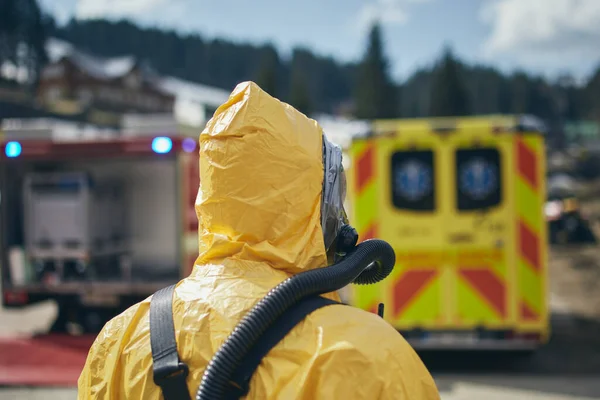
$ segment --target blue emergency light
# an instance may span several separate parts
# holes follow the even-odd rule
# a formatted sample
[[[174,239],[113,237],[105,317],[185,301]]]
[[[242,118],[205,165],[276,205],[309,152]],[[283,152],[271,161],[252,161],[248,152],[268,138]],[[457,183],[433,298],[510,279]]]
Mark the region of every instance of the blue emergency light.
[[[190,138],[185,138],[182,143],[182,147],[185,152],[190,153],[194,151],[196,147],[196,143],[194,139]]]
[[[11,141],[6,143],[5,148],[5,153],[7,157],[12,158],[18,157],[21,153],[22,151],[22,147],[20,143],[15,141]]]
[[[168,137],[157,137],[153,139],[152,144],[152,150],[156,153],[161,154],[165,154],[169,152],[172,148],[172,140]]]

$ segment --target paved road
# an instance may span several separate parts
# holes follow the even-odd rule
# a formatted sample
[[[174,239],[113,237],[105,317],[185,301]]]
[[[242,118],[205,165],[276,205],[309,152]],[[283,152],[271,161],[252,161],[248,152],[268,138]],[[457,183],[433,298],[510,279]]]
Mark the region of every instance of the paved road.
[[[467,353],[444,353],[422,354],[423,359],[435,378],[444,400],[583,400],[600,399],[600,322],[573,317],[565,314],[555,314],[553,318],[553,334],[551,342],[533,357],[524,359],[516,359],[505,356]],[[0,388],[0,400],[25,400],[50,399],[63,400],[76,399],[76,389],[32,388]],[[41,308],[27,310],[30,315],[26,318],[32,326],[25,326],[22,320],[23,312],[18,315],[1,310],[0,336],[4,333],[2,328],[17,327],[19,331],[42,331],[52,319],[42,318],[42,314],[47,317],[48,311]]]
[[[441,392],[442,400],[585,400],[600,399],[600,383],[597,377],[590,376],[586,377],[571,377],[565,378],[525,376],[508,376],[481,377],[454,376],[439,376],[435,377]],[[73,400],[77,398],[75,389],[8,389],[0,390],[0,400]],[[586,395],[586,389],[596,388],[596,396],[590,393]]]
[[[597,376],[556,377],[552,376],[504,375],[484,376],[472,375],[468,376],[460,375],[441,375],[434,377],[442,394],[442,400],[477,400],[481,399],[490,400],[576,400],[600,399],[600,383]]]

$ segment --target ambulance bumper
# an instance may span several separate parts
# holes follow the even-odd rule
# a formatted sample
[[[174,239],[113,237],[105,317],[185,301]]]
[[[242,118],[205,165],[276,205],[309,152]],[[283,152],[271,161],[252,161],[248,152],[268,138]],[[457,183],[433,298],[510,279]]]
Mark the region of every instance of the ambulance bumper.
[[[526,340],[487,340],[483,339],[469,343],[461,342],[440,341],[432,340],[427,341],[421,340],[408,340],[409,344],[416,350],[459,350],[463,351],[467,350],[482,351],[533,351],[540,347],[540,343]]]
[[[403,333],[404,337],[415,350],[470,350],[509,351],[533,351],[540,347],[543,343],[539,334],[532,333],[521,335],[516,335],[510,332],[468,332],[420,332],[416,334],[413,332],[407,332]]]

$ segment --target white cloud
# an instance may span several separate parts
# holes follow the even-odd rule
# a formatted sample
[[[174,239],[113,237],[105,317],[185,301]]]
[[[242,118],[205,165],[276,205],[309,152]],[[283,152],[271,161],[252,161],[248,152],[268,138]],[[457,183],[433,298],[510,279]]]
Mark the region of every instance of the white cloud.
[[[76,8],[76,16],[83,19],[90,18],[137,16],[150,12],[155,11],[169,2],[169,0],[78,0]]]
[[[600,0],[494,0],[484,4],[480,16],[483,22],[491,25],[491,34],[484,43],[483,54],[487,58],[508,56],[527,66],[538,67],[550,63],[559,68],[571,66],[575,63],[594,63],[600,60]]]
[[[363,5],[358,14],[358,27],[361,32],[367,29],[376,21],[378,21],[383,24],[403,24],[407,22],[409,18],[409,14],[408,9],[411,4],[430,2],[432,0],[370,0]]]

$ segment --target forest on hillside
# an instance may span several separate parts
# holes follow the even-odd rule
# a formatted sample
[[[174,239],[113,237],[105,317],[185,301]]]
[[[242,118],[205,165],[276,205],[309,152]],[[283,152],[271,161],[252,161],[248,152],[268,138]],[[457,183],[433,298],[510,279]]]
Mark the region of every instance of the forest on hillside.
[[[380,27],[376,24],[371,30],[363,58],[353,63],[342,63],[332,58],[316,54],[309,48],[296,48],[289,59],[283,59],[271,44],[256,45],[237,43],[221,39],[206,40],[200,33],[180,34],[175,31],[141,27],[130,21],[88,20],[72,20],[64,25],[57,25],[53,19],[41,12],[35,0],[0,0],[4,12],[0,19],[0,63],[8,60],[18,63],[28,63],[32,70],[39,69],[46,59],[41,44],[46,37],[56,37],[72,43],[82,50],[104,57],[132,55],[148,63],[159,73],[230,90],[240,81],[253,80],[270,93],[308,113],[321,112],[351,115],[361,118],[414,117],[456,115],[477,115],[495,113],[526,113],[535,115],[553,123],[585,119],[600,120],[600,67],[585,85],[577,85],[572,77],[566,76],[551,82],[523,71],[503,74],[492,66],[466,64],[454,56],[450,48],[443,49],[436,62],[417,71],[401,84],[391,79]],[[17,56],[19,40],[31,43],[30,57]]]
[[[570,76],[565,76],[555,82],[550,82],[521,70],[506,76],[491,66],[468,65],[455,58],[450,49],[445,49],[435,64],[417,71],[401,85],[391,81],[388,74],[389,64],[386,60],[379,29],[373,31],[363,60],[356,63],[341,63],[331,58],[320,56],[305,48],[296,48],[289,60],[282,60],[275,48],[267,44],[260,46],[234,43],[224,40],[205,40],[200,34],[180,35],[175,32],[139,27],[128,21],[113,22],[104,20],[78,21],[73,20],[64,26],[54,26],[50,34],[73,43],[82,49],[104,56],[133,55],[147,61],[161,73],[230,90],[240,81],[251,79],[256,81],[271,93],[308,111],[336,112],[343,111],[361,114],[366,117],[390,116],[399,117],[417,117],[445,114],[444,107],[455,114],[528,113],[550,120],[559,119],[564,120],[595,119],[600,117],[600,68],[587,84],[580,88]],[[437,104],[431,93],[447,92],[447,105]],[[363,108],[384,108],[387,110],[355,110],[362,104]],[[438,103],[444,103],[440,95]],[[434,92],[434,84],[439,89]]]

